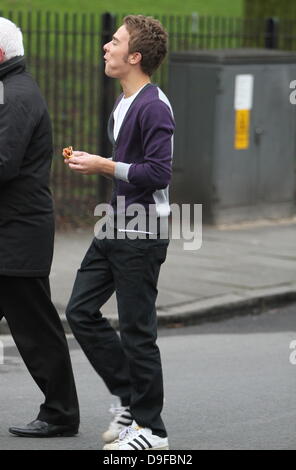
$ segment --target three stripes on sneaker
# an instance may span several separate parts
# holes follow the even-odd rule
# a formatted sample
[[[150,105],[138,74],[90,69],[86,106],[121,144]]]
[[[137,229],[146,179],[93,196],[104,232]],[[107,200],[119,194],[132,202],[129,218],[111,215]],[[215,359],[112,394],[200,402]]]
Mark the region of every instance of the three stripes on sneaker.
[[[132,441],[127,443],[132,449],[137,450],[145,450],[147,447],[148,445],[148,448],[152,448],[152,446],[148,440],[141,434],[136,438],[132,439]],[[142,439],[143,442],[139,442],[141,441],[138,439]],[[144,442],[146,445],[146,446],[142,443]]]

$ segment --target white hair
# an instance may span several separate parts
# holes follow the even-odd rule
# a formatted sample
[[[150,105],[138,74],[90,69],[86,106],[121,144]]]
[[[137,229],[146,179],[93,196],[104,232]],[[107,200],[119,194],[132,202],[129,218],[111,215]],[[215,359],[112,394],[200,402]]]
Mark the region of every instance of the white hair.
[[[6,18],[0,17],[0,49],[2,49],[5,54],[5,60],[8,60],[14,57],[19,56],[24,56],[23,38],[21,30],[12,22]]]

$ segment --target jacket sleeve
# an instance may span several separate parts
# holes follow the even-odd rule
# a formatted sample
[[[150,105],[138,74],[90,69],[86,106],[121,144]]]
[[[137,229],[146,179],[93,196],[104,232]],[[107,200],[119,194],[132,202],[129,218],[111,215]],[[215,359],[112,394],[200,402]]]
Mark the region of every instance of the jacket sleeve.
[[[117,162],[115,169],[115,177],[121,179],[134,185],[154,189],[163,189],[167,187],[170,182],[172,174],[173,135],[175,126],[173,117],[170,108],[163,102],[159,100],[155,100],[148,104],[143,110],[141,115],[140,122],[143,150],[143,163],[135,163],[129,164]]]
[[[18,176],[26,150],[31,138],[34,128],[31,120],[23,105],[20,103],[5,102],[4,104],[0,104],[0,186],[12,179]]]

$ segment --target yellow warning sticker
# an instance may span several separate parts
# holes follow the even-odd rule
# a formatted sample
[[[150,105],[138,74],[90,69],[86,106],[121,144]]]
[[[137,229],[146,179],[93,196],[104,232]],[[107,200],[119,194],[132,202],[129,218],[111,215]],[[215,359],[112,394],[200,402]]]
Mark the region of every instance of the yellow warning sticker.
[[[235,124],[235,149],[239,150],[248,149],[250,141],[250,109],[241,109],[235,111],[236,115]]]

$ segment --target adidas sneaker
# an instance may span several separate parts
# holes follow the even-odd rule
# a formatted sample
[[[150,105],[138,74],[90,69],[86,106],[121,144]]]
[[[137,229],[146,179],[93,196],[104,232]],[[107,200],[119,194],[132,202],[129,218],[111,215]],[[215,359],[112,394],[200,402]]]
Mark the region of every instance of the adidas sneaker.
[[[114,405],[112,404],[109,411],[114,415],[114,417],[109,426],[108,430],[103,433],[102,436],[103,440],[107,443],[112,442],[116,439],[118,439],[119,435],[124,429],[132,424],[133,420],[130,412],[129,407],[123,406],[120,404]]]
[[[158,436],[153,434],[151,429],[138,426],[134,420],[132,425],[126,428],[119,434],[119,438],[108,444],[103,447],[103,450],[169,450],[168,438],[162,438]]]

